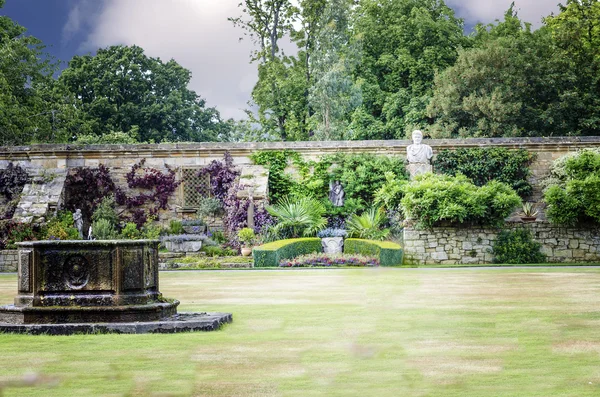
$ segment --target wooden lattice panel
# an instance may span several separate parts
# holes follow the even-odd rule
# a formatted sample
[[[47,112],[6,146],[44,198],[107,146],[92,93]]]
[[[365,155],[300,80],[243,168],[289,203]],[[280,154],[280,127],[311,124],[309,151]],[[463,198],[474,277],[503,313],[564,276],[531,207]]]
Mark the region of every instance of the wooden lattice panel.
[[[210,196],[210,180],[208,174],[203,175],[199,175],[200,168],[184,168],[180,171],[182,172],[183,198],[184,201],[183,206],[186,208],[198,208],[202,198]]]

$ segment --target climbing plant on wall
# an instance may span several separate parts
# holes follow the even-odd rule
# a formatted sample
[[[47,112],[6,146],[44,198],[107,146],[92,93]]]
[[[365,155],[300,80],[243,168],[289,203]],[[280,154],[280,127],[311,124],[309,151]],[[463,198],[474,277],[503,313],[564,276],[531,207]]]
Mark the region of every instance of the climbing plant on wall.
[[[524,199],[532,193],[532,185],[526,180],[530,174],[529,164],[534,160],[534,155],[523,149],[511,150],[504,148],[460,148],[455,150],[443,150],[439,152],[433,162],[435,172],[447,175],[454,176],[460,173],[471,179],[476,186],[482,186],[491,181],[496,180],[508,184]]]

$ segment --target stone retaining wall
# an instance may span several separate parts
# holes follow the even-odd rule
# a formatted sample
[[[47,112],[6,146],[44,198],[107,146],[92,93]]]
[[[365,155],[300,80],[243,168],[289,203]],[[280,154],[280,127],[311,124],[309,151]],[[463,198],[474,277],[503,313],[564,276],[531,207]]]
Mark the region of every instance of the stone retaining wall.
[[[459,228],[441,227],[430,230],[419,230],[408,226],[404,231],[405,263],[416,264],[489,264],[493,262],[492,247],[500,230],[489,228]],[[542,244],[541,253],[545,254],[549,263],[600,263],[600,229],[588,229],[557,227],[545,222],[538,222],[529,223],[508,223],[505,229],[514,229],[520,227],[525,227],[531,231],[534,239]]]
[[[0,272],[16,272],[18,267],[18,250],[0,250]]]

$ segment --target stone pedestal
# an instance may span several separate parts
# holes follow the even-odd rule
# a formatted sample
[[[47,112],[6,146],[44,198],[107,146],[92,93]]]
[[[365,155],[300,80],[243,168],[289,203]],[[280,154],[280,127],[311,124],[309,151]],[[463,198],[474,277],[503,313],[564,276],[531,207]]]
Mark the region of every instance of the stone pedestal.
[[[341,254],[343,251],[343,237],[327,237],[321,239],[323,250],[324,253],[331,254]]]
[[[418,175],[424,174],[428,172],[433,172],[433,168],[431,164],[427,163],[410,163],[406,166],[410,176],[410,180],[412,180]]]
[[[186,322],[179,327],[176,320],[178,301],[163,298],[159,291],[158,278],[158,240],[119,240],[115,241],[44,241],[19,243],[18,293],[13,305],[0,307],[0,332],[12,332],[66,334],[77,332],[95,332],[102,330],[109,332],[174,332],[206,328],[201,313],[192,313],[186,316]],[[231,314],[217,313],[215,317],[222,318],[218,324],[231,321]],[[171,324],[170,331],[158,331],[164,327],[165,321]],[[191,321],[195,316],[196,325]],[[138,323],[146,324],[140,328]]]

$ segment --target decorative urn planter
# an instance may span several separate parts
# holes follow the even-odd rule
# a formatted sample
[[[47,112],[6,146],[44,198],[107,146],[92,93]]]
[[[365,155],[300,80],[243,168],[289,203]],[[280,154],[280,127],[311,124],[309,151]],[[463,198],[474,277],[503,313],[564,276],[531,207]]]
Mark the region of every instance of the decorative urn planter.
[[[343,243],[344,237],[325,237],[321,239],[324,254],[325,253],[330,254],[341,254],[343,251]]]
[[[173,241],[165,241],[164,244],[168,251],[175,252],[199,252],[202,246],[202,241],[183,241],[179,242]]]
[[[252,253],[252,247],[248,247],[245,246],[241,247],[241,252],[242,256],[250,256]]]

